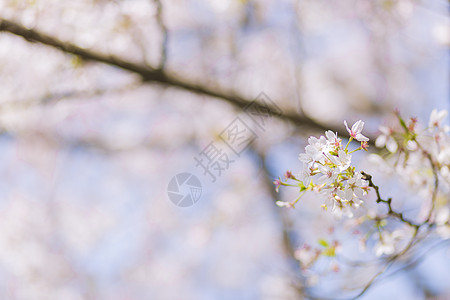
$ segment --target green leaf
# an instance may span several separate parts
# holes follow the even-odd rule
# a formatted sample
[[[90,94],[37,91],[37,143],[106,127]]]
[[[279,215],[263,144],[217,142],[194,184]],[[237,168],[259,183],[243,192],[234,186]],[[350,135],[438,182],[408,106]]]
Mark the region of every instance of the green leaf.
[[[329,245],[328,242],[324,239],[319,239],[318,242],[320,245],[326,248],[330,246]]]

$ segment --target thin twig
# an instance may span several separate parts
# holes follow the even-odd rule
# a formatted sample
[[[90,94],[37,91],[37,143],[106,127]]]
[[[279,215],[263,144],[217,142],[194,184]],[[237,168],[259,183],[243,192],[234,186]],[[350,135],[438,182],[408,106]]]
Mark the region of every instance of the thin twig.
[[[373,188],[375,191],[377,197],[376,202],[379,203],[383,203],[387,204],[388,208],[388,215],[395,217],[401,221],[413,227],[418,229],[421,225],[414,222],[410,220],[405,218],[403,215],[403,213],[399,213],[393,210],[391,203],[392,203],[392,198],[388,198],[387,200],[382,199],[379,191],[379,187],[374,184],[372,180],[372,176],[364,172],[361,172],[363,176],[363,179],[368,181],[369,182],[368,186]]]
[[[371,287],[373,286],[373,284],[377,278],[381,275],[394,263],[397,258],[404,255],[413,245],[417,236],[418,232],[418,227],[414,227],[414,233],[406,247],[400,252],[390,257],[386,264],[385,264],[379,272],[375,274],[372,278],[364,287],[359,294],[358,294],[354,297],[351,299],[357,299],[364,295],[367,290]]]
[[[161,1],[159,0],[154,0],[157,6],[156,19],[158,25],[162,34],[161,51],[160,49],[161,54],[159,67],[158,68],[162,70],[165,66],[167,59],[167,55],[168,35],[168,31],[163,19],[163,6]]]

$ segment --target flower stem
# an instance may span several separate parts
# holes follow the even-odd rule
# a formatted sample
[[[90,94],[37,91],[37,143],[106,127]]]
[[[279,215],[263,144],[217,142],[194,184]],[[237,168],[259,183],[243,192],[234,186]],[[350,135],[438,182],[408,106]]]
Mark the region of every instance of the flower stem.
[[[350,137],[348,142],[344,150],[347,154],[347,151],[349,150],[347,150],[350,143],[353,139],[353,137]]]
[[[354,150],[349,152],[348,154],[350,154],[360,150],[362,150],[362,148],[360,147]]]
[[[296,206],[295,205],[305,193],[307,191],[304,191],[304,192],[300,194],[300,195],[297,199],[292,202],[292,206]]]

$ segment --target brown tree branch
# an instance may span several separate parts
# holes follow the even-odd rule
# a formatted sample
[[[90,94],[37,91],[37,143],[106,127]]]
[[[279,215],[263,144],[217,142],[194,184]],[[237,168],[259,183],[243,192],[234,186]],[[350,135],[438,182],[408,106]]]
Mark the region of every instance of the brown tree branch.
[[[194,93],[219,99],[227,102],[239,108],[244,108],[253,101],[240,96],[231,91],[225,91],[218,88],[213,88],[184,79],[182,79],[161,69],[150,67],[143,64],[137,64],[112,55],[108,55],[83,48],[69,42],[62,41],[54,37],[34,29],[30,29],[13,21],[0,18],[0,31],[8,32],[21,37],[28,41],[43,44],[60,50],[65,53],[76,55],[85,60],[97,62],[117,67],[140,76],[144,82],[151,82],[188,91]],[[341,129],[329,125],[321,124],[306,116],[301,116],[295,113],[281,112],[273,106],[256,102],[254,105],[255,109],[260,109],[269,113],[284,121],[289,122],[298,127],[304,127],[318,131],[332,130],[345,137],[348,134]]]
[[[361,172],[363,176],[363,179],[368,181],[368,186],[373,188],[375,190],[377,198],[375,202],[379,203],[381,202],[386,204],[388,208],[388,212],[387,214],[396,218],[400,221],[407,224],[412,227],[413,227],[417,229],[422,225],[415,223],[415,222],[405,218],[402,213],[397,212],[393,210],[391,203],[392,203],[392,198],[388,198],[387,200],[382,199],[379,191],[379,187],[374,184],[372,180],[372,176],[364,172]]]

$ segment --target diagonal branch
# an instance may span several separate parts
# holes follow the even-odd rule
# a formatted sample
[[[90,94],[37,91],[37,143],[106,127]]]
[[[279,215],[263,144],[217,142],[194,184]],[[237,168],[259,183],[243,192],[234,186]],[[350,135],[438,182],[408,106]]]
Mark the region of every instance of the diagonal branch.
[[[213,97],[229,103],[241,109],[253,101],[237,95],[230,91],[225,91],[218,88],[213,88],[184,79],[179,78],[166,72],[165,70],[149,67],[143,64],[137,64],[112,55],[106,55],[95,51],[82,48],[72,43],[62,41],[54,37],[33,29],[26,28],[22,25],[12,21],[0,18],[0,31],[8,32],[21,37],[30,42],[34,42],[49,46],[60,50],[63,52],[75,55],[85,60],[103,63],[108,65],[117,67],[140,76],[144,82],[151,82],[181,89],[198,94]],[[256,103],[253,104],[255,108],[270,113],[282,120],[289,122],[298,127],[306,127],[318,131],[333,130],[343,136],[347,135],[342,130],[333,126],[321,124],[306,116],[301,116],[295,113],[281,112],[271,105]]]

